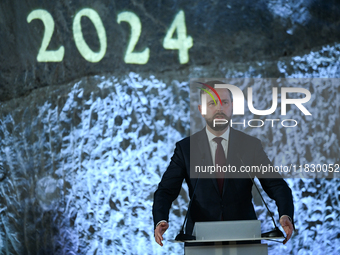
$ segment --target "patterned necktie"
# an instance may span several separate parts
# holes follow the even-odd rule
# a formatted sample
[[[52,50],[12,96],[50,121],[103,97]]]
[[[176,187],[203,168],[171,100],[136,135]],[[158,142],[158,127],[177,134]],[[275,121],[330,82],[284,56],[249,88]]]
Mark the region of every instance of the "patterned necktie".
[[[224,173],[222,170],[223,166],[226,166],[226,162],[225,153],[223,147],[221,143],[223,139],[222,137],[215,137],[213,140],[217,143],[217,147],[215,155],[215,167],[217,179],[218,186],[220,194],[221,195],[222,195],[224,179]]]

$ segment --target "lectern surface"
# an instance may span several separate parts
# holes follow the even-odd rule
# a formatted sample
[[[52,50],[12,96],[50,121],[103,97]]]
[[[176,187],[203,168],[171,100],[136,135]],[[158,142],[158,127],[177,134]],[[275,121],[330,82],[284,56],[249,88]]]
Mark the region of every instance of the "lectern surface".
[[[200,222],[196,222],[194,227],[193,234],[196,238],[196,240],[215,241],[228,240],[232,241],[239,240],[253,240],[256,238],[261,238],[261,222],[258,220],[243,220],[241,221],[222,221]]]
[[[196,243],[213,242],[218,242],[235,241],[253,241],[270,240],[275,240],[282,239],[283,242],[284,238],[280,237],[266,237],[264,238],[260,237],[262,238],[253,238],[245,239],[247,238],[233,239],[219,239],[211,241],[212,240],[189,240],[184,242],[187,243]],[[169,242],[178,243],[183,243],[184,241],[169,240],[171,241]]]
[[[207,246],[185,247],[185,255],[208,255],[206,254],[213,255],[264,255],[268,254],[268,248],[267,244],[251,244],[247,245],[223,245]]]

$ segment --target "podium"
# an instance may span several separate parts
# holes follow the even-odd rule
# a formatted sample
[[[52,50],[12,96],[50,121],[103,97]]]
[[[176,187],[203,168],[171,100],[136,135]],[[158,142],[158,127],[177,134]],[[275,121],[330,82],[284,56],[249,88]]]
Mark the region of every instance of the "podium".
[[[205,222],[196,222],[194,227],[193,234],[196,238],[196,240],[184,241],[191,246],[185,245],[185,255],[204,255],[208,254],[225,255],[264,255],[268,254],[268,248],[267,244],[261,244],[259,241],[274,238],[261,238],[261,222],[258,220],[245,220],[241,221],[227,221]]]

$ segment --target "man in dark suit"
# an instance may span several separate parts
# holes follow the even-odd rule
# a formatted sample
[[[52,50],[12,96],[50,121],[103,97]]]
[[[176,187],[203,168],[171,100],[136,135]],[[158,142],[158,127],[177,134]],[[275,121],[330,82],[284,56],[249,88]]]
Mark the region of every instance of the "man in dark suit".
[[[206,114],[202,115],[206,121],[206,128],[193,135],[178,142],[169,166],[164,174],[154,195],[153,212],[156,242],[162,246],[163,235],[169,226],[168,221],[169,210],[172,203],[178,196],[184,179],[188,185],[189,195],[193,200],[186,227],[186,233],[191,234],[195,222],[227,220],[252,220],[257,218],[252,203],[252,181],[247,173],[223,173],[211,174],[203,170],[207,166],[232,166],[239,171],[242,166],[267,166],[272,164],[263,149],[260,140],[229,127],[233,108],[232,95],[228,89],[215,89],[222,101],[215,98],[217,103],[212,100],[207,100]],[[263,176],[258,176],[263,188],[269,196],[276,201],[280,217],[280,223],[286,234],[285,243],[289,240],[293,232],[293,220],[294,208],[291,190],[278,173]],[[215,125],[215,121],[224,119],[228,122],[222,125]],[[215,81],[207,83],[212,86],[223,83]],[[193,198],[194,186],[198,184]],[[200,105],[198,110],[202,113],[202,106]]]

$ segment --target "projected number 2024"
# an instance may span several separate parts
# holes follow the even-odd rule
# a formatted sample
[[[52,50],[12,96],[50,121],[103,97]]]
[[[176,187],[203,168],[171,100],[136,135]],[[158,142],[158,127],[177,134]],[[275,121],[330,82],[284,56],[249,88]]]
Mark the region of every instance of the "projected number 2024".
[[[95,10],[89,8],[85,8],[76,13],[73,22],[73,35],[76,46],[83,58],[90,62],[96,63],[100,61],[105,55],[107,47],[107,42],[106,31],[99,15]],[[192,37],[187,35],[184,12],[181,10],[176,15],[163,40],[163,47],[168,50],[178,50],[180,64],[186,64],[189,60],[189,55],[188,51],[193,45],[193,41]],[[37,57],[37,62],[62,62],[65,52],[64,46],[60,46],[57,50],[46,50],[51,40],[54,30],[54,21],[52,15],[47,11],[42,9],[38,9],[31,12],[27,17],[27,22],[29,23],[35,19],[39,19],[44,23],[45,30],[41,45]],[[132,12],[126,11],[117,14],[117,23],[125,22],[129,23],[131,30],[131,35],[124,58],[124,63],[135,64],[145,64],[148,62],[150,55],[150,50],[147,46],[142,52],[134,52],[134,49],[139,39],[142,30],[142,26],[139,17]],[[99,52],[94,52],[87,44],[83,36],[81,24],[81,18],[84,16],[89,18],[95,27],[99,39],[100,47]],[[176,31],[176,38],[174,36]]]

